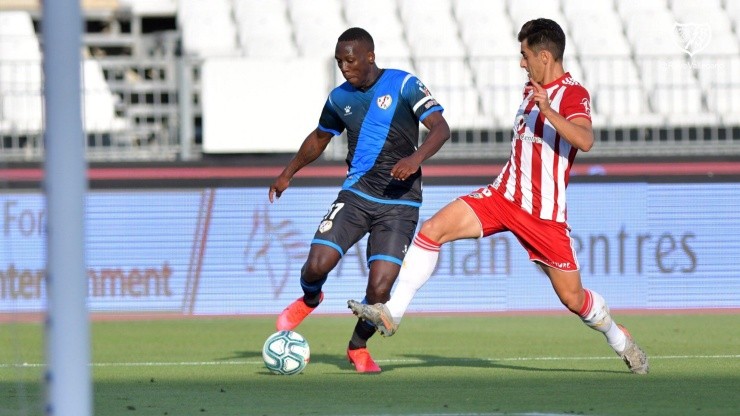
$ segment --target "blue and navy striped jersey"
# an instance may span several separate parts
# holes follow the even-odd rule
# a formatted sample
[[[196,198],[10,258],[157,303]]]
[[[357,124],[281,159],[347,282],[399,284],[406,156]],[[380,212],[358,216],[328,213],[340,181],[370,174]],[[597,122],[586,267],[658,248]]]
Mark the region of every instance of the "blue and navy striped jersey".
[[[319,122],[319,129],[339,136],[346,128],[348,143],[347,165],[349,170],[343,188],[371,200],[420,206],[422,198],[422,185],[421,170],[404,181],[391,179],[390,171],[397,161],[412,154],[418,146],[419,132],[419,123],[434,111],[444,111],[426,87],[417,77],[404,71],[384,68],[374,84],[365,91],[358,90],[347,82],[335,88],[330,94],[324,106]]]

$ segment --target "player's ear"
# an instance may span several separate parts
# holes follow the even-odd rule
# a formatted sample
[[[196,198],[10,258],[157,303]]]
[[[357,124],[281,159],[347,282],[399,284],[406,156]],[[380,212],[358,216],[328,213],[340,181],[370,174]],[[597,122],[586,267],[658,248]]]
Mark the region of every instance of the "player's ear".
[[[541,62],[546,65],[552,60],[552,55],[548,50],[544,49],[542,49],[538,54],[538,56]]]
[[[374,64],[375,60],[375,56],[374,51],[370,51],[369,53],[368,51],[368,61],[370,64]]]

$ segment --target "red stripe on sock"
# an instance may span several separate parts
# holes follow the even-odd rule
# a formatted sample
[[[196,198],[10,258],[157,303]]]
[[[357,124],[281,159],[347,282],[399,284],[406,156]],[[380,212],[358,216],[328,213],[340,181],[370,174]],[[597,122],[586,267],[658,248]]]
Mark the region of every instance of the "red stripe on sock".
[[[439,252],[441,245],[422,234],[418,233],[414,239],[413,244],[424,250]]]
[[[584,317],[589,313],[592,307],[593,300],[592,297],[591,293],[588,289],[584,289],[584,302],[580,311],[579,312],[579,316]]]

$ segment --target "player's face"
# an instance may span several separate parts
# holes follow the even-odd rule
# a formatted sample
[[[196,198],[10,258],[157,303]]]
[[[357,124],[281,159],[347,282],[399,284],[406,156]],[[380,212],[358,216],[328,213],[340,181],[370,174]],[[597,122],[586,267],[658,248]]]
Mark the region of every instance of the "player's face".
[[[527,73],[529,78],[539,83],[542,83],[545,73],[545,66],[540,58],[539,53],[530,48],[526,40],[521,42],[521,54],[520,67],[524,69]]]
[[[335,57],[338,67],[342,73],[343,77],[353,86],[359,89],[368,86],[375,80],[371,79],[374,60],[374,52],[370,51],[368,47],[364,42],[352,41],[346,42],[338,42],[335,51]]]

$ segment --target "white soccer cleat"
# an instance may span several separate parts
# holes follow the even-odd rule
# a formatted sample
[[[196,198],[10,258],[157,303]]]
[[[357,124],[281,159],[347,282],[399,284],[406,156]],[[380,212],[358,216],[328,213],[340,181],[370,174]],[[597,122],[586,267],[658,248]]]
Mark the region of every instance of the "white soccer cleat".
[[[627,338],[626,346],[624,350],[618,354],[627,365],[631,372],[635,374],[647,374],[649,371],[649,367],[648,358],[646,354],[634,341],[628,330],[623,326],[618,324],[619,329],[620,328]]]
[[[391,336],[397,331],[398,325],[394,323],[390,312],[386,305],[382,303],[378,303],[374,305],[363,304],[354,300],[348,300],[348,307],[356,316],[375,325],[378,332],[387,337]]]

